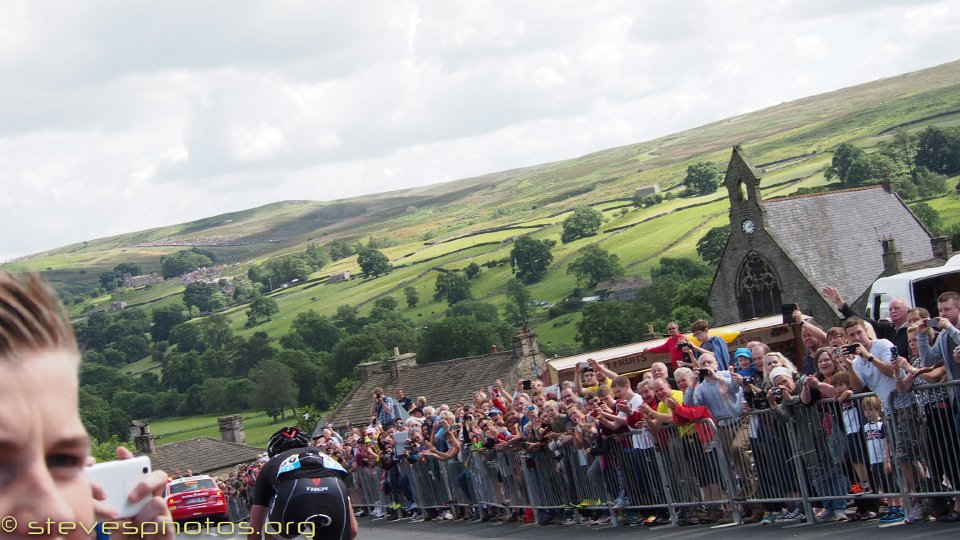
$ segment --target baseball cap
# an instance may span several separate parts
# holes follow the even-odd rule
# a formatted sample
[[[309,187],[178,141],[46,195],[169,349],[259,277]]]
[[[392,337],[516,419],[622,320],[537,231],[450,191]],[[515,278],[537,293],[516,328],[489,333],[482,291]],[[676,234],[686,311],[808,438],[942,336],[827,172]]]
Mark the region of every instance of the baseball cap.
[[[752,358],[752,353],[750,349],[746,347],[740,347],[742,348],[737,348],[734,354],[734,358],[744,356],[742,357]]]

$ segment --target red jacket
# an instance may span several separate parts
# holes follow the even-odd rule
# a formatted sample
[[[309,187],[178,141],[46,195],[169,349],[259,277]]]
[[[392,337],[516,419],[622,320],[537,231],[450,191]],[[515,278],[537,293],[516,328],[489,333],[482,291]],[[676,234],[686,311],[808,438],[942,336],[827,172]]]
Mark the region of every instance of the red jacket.
[[[684,425],[697,420],[704,419],[713,419],[713,418],[708,408],[701,406],[695,406],[679,404],[673,411],[673,422],[679,425]],[[697,435],[703,445],[712,441],[715,435],[713,426],[709,423],[697,423],[695,426]]]
[[[677,344],[684,334],[678,334],[668,337],[666,342],[658,346],[648,348],[646,352],[659,353],[669,353],[671,362],[674,369],[678,368],[678,362],[684,359],[684,353],[677,348]]]

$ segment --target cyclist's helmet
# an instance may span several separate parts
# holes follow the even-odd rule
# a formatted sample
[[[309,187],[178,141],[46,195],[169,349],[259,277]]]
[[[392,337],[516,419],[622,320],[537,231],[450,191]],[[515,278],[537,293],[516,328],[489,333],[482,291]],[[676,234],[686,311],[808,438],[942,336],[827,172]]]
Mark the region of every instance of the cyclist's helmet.
[[[309,440],[306,434],[300,429],[296,427],[284,427],[273,435],[269,440],[267,451],[270,458],[288,450],[305,447],[309,445]]]

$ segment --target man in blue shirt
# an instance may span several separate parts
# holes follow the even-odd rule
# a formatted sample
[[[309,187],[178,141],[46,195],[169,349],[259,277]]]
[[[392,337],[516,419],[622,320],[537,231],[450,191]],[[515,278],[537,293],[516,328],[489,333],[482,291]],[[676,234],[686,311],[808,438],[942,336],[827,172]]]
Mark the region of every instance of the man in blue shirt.
[[[376,421],[385,427],[393,425],[395,421],[394,410],[395,403],[393,399],[385,395],[382,388],[378,387],[373,390],[373,402],[371,408],[371,421]]]
[[[716,360],[717,364],[717,370],[722,371],[727,371],[730,364],[730,357],[728,345],[723,338],[716,336],[710,337],[708,332],[709,326],[707,322],[701,319],[694,322],[691,326],[691,332],[696,339],[700,341],[701,345],[699,348],[691,343],[691,347],[695,352],[696,357],[699,359],[700,355],[704,353],[712,353]]]

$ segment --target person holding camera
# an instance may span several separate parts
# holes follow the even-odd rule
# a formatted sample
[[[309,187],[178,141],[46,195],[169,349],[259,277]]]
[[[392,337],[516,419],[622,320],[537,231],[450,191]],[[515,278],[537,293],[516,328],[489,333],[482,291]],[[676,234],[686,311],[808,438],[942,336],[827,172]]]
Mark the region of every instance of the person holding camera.
[[[681,367],[685,356],[683,348],[679,346],[681,339],[685,341],[684,337],[679,331],[679,326],[676,322],[672,321],[667,324],[667,331],[668,335],[667,339],[663,344],[653,347],[641,349],[640,353],[644,354],[648,352],[653,353],[669,353],[671,363],[669,376],[672,377],[674,372],[677,368]]]
[[[378,387],[373,390],[373,401],[371,407],[371,422],[375,421],[385,428],[394,424],[396,419],[394,413],[395,400],[385,395],[382,388]]]
[[[90,454],[90,438],[81,420],[78,406],[80,357],[74,332],[62,305],[54,293],[35,275],[16,277],[0,272],[0,385],[0,502],[0,515],[4,524],[3,537],[17,539],[63,537],[56,533],[64,529],[67,540],[81,540],[92,536],[86,532],[98,521],[116,521],[116,510],[105,504],[106,493],[89,479],[84,469],[94,461]],[[166,472],[154,470],[135,485],[127,498],[131,503],[148,501],[135,516],[123,522],[113,535],[114,539],[136,538],[173,540],[175,529],[165,500],[160,496],[167,482]],[[121,460],[131,458],[129,450],[120,446],[116,454]],[[126,534],[129,524],[143,532],[153,528],[154,533]],[[40,537],[35,527],[44,527],[47,533]]]

